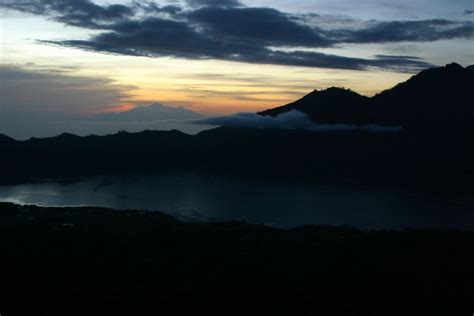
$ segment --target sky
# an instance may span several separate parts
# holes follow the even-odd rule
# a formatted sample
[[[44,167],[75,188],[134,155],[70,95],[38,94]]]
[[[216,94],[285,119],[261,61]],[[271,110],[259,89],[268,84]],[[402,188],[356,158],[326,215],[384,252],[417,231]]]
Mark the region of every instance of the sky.
[[[422,69],[455,61],[466,66],[474,63],[474,0],[360,0],[356,2],[339,0],[242,0],[165,0],[155,1],[107,0],[0,0],[0,124],[14,126],[16,120],[23,127],[34,118],[36,122],[66,121],[105,112],[117,112],[157,103],[173,107],[181,107],[207,115],[216,116],[242,112],[253,112],[285,104],[301,97],[315,89],[322,89],[332,86],[347,87],[369,97],[404,80]]]

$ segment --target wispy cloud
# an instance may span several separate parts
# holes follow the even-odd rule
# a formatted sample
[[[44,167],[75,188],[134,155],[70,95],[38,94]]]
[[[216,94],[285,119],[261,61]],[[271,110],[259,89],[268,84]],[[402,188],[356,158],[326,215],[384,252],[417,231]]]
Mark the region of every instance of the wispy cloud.
[[[120,85],[105,77],[75,76],[68,74],[70,69],[58,68],[60,69],[25,67],[10,65],[0,65],[0,87],[2,118],[12,115],[34,114],[46,116],[67,116],[97,112],[118,105],[131,97],[130,91],[135,87]]]

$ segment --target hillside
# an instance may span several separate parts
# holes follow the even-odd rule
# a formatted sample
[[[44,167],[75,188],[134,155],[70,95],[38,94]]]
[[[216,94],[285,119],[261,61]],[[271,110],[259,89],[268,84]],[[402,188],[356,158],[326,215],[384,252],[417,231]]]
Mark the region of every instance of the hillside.
[[[364,125],[373,124],[387,126],[402,126],[413,131],[428,128],[434,132],[438,130],[445,132],[445,128],[454,129],[472,129],[474,120],[474,108],[471,103],[473,99],[474,73],[471,66],[464,68],[458,64],[452,63],[443,67],[427,69],[412,77],[408,81],[401,83],[370,98],[365,97],[349,90],[338,88],[331,88],[320,91],[315,91],[296,101],[287,105],[267,110],[258,114],[275,116],[293,109],[306,113],[315,123],[334,124],[351,124]]]
[[[2,273],[0,277],[0,304],[3,312],[9,315],[90,315],[192,314],[199,310],[205,310],[207,315],[460,315],[471,313],[473,305],[472,283],[474,279],[473,233],[450,231],[368,231],[345,227],[314,226],[284,230],[238,222],[218,223],[182,223],[160,212],[126,211],[90,207],[72,208],[46,208],[0,203],[0,248],[2,252]]]

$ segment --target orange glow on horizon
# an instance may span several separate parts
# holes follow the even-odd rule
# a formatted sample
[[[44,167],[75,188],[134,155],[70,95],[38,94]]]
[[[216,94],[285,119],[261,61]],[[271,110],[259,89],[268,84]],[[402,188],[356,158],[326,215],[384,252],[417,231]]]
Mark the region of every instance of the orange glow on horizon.
[[[131,103],[126,103],[128,104],[122,104],[117,106],[111,107],[109,107],[98,112],[101,113],[116,113],[128,111],[133,109],[137,107],[137,106]]]

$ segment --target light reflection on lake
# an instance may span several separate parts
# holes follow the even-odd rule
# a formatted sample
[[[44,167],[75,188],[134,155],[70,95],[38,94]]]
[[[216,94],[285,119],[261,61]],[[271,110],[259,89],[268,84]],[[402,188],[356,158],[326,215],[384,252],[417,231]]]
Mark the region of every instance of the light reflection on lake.
[[[340,187],[320,186],[281,182],[269,182],[220,177],[208,177],[193,175],[163,175],[146,177],[105,177],[88,179],[67,183],[38,183],[18,185],[0,186],[0,201],[49,206],[81,206],[88,205],[109,207],[119,209],[145,209],[162,211],[186,220],[239,220],[283,227],[291,227],[310,224],[323,225],[350,225],[367,228],[454,228],[474,230],[474,202],[464,200],[455,202],[430,200],[423,197],[409,196],[399,193]]]

